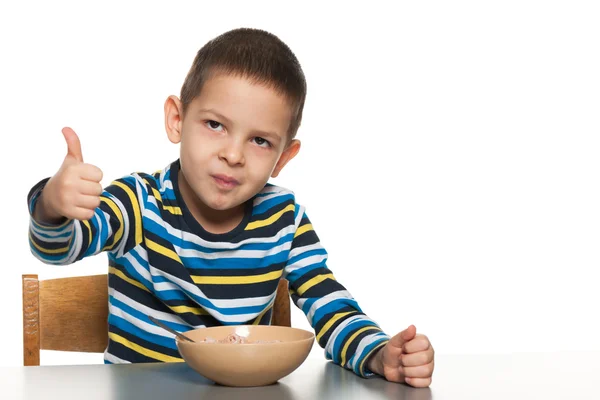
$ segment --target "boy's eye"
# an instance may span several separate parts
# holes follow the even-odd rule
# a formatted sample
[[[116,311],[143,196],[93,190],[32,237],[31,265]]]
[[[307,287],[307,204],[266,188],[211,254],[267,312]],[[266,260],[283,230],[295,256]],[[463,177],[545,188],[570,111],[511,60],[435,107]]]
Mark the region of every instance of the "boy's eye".
[[[262,147],[269,147],[271,146],[270,142],[263,138],[259,137],[258,137],[253,138],[253,139],[257,145],[261,146]]]
[[[222,131],[223,126],[219,122],[212,120],[208,120],[207,122],[206,120],[206,125],[211,129],[217,131]],[[219,129],[220,128],[222,129]]]

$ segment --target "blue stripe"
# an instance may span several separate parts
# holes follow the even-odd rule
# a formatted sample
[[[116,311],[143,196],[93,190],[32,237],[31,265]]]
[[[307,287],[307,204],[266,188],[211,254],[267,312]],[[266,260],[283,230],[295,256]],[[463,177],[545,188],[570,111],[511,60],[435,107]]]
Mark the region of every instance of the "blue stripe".
[[[349,306],[354,308],[362,314],[362,311],[355,300],[344,298],[340,298],[342,299],[337,299],[318,308],[313,315],[312,321],[312,325],[315,326],[320,320],[322,318],[329,313],[335,312],[345,307]]]
[[[179,257],[188,269],[195,270],[207,269],[212,270],[227,270],[248,269],[269,267],[275,264],[285,264],[287,257],[287,252],[282,252],[262,258],[229,258],[207,259],[188,257]]]
[[[294,201],[294,196],[288,193],[287,194],[283,194],[264,201],[258,205],[254,207],[252,214],[257,215],[262,214],[274,207],[285,202],[289,202],[290,200]]]
[[[117,299],[113,296],[109,296],[109,302],[113,305],[136,318],[149,324],[154,325],[154,324],[149,318],[146,314],[124,303]],[[185,332],[191,329],[195,329],[187,325],[175,323],[174,322],[161,320],[163,323],[173,329]]]
[[[108,323],[134,336],[155,344],[159,345],[163,347],[170,348],[176,350],[175,340],[158,335],[153,334],[141,329],[122,318],[119,317],[111,313]]]
[[[68,254],[71,248],[71,245],[66,252],[56,255],[52,255],[40,252],[33,244],[31,240],[30,241],[30,249],[41,258],[46,261],[56,264],[60,264],[62,262],[66,261],[68,258]]]

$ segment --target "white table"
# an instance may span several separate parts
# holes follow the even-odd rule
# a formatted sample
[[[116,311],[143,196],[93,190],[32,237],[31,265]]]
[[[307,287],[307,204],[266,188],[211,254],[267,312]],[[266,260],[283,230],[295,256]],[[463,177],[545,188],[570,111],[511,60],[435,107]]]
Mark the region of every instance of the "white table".
[[[0,368],[1,399],[82,399],[86,400],[151,399],[243,399],[288,400],[341,399],[470,400],[507,400],[600,399],[600,352],[560,352],[505,355],[437,355],[433,383],[429,389],[417,389],[401,384],[390,383],[380,378],[363,379],[323,359],[308,358],[301,367],[275,385],[255,388],[230,388],[217,385],[203,378],[182,363],[168,364],[53,366]]]

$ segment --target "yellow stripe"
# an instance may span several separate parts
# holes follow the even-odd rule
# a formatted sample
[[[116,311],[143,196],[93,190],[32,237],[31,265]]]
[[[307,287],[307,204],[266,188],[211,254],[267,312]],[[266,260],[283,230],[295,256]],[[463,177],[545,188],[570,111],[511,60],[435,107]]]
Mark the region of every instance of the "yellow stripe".
[[[339,365],[345,366],[346,362],[346,354],[349,347],[353,340],[360,334],[368,330],[374,329],[374,327],[372,326],[367,326],[362,328],[357,331],[348,339],[347,339],[342,351],[341,358],[341,364]]]
[[[335,279],[332,273],[328,274],[322,275],[318,275],[312,278],[306,282],[297,289],[297,294],[301,296],[302,295],[309,289],[319,283],[327,279],[330,279],[335,280]]]
[[[90,245],[91,247],[92,239],[92,230],[90,225],[88,221],[86,220],[82,221],[81,221],[88,229],[88,236],[89,238],[88,249]]]
[[[336,322],[343,317],[353,313],[352,311],[348,312],[345,312],[336,314],[325,324],[321,330],[317,335],[316,339],[317,343],[322,337],[335,323]]]
[[[156,252],[174,260],[180,263],[181,263],[181,261],[178,255],[174,251],[167,248],[147,238],[145,238],[145,242],[149,249],[150,249]]]
[[[101,197],[101,201],[108,205],[119,222],[119,227],[117,231],[114,235],[113,243],[109,246],[107,242],[102,251],[114,249],[114,247],[120,240],[123,235],[124,227],[123,217],[121,211],[111,199],[105,197]]]
[[[256,221],[248,224],[245,230],[251,230],[262,227],[272,224],[276,221],[286,212],[295,210],[295,207],[292,203],[282,210],[276,213],[270,217],[264,220]]]
[[[126,276],[123,272],[119,270],[114,267],[109,267],[109,273],[111,273],[117,276],[123,280],[139,288],[148,292],[150,292],[144,285],[139,282],[132,279]]]
[[[180,207],[168,206],[164,206],[164,204],[162,208],[167,211],[174,215],[182,215],[182,212]]]
[[[135,228],[135,243],[138,244],[142,242],[141,214],[140,212],[139,205],[137,201],[136,197],[132,190],[126,185],[118,181],[112,183],[117,186],[122,188],[127,194],[130,200],[131,205],[134,212]]]
[[[299,236],[308,231],[313,230],[313,228],[312,224],[309,223],[302,226],[297,229],[295,234],[294,237],[295,238]]]
[[[31,243],[40,251],[47,254],[56,254],[68,251],[69,247],[68,246],[63,248],[55,249],[45,249],[40,246],[34,241],[32,236],[30,232],[29,234],[30,243]]]
[[[195,307],[183,306],[169,306],[170,309],[179,314],[180,313],[192,313],[198,315],[208,315],[207,311],[203,309]]]
[[[264,282],[280,278],[282,274],[282,270],[279,270],[260,275],[240,276],[199,276],[193,275],[191,276],[193,280],[196,284],[247,284]]]
[[[183,359],[170,356],[148,349],[130,341],[121,336],[111,332],[109,332],[109,337],[114,341],[121,344],[138,353],[157,360],[165,362],[183,362]]]

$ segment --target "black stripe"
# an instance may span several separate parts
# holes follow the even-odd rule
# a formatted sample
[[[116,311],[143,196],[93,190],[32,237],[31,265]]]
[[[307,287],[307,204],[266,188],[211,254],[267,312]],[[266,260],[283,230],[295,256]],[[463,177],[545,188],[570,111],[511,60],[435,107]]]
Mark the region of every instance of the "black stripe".
[[[118,335],[126,339],[131,342],[150,350],[157,351],[155,352],[173,357],[182,358],[178,350],[162,346],[155,343],[150,342],[123,330],[109,323],[109,331]]]
[[[332,333],[336,328],[340,324],[347,319],[357,315],[364,315],[353,308],[349,306],[336,310],[337,311],[327,314],[320,319],[314,327],[315,332],[319,333],[323,328],[331,319],[335,314],[347,312],[351,312],[351,313],[337,320],[320,339],[318,342],[321,347],[325,347]]]
[[[246,260],[258,264],[256,268],[222,268],[217,269],[213,268],[204,268],[200,267],[196,268],[187,268],[191,274],[201,276],[241,276],[245,277],[253,275],[259,275],[277,271],[282,271],[286,264],[285,262],[272,264],[264,266],[258,266],[265,261],[262,259],[250,259]],[[216,263],[223,264],[223,259],[215,260],[205,259],[207,260],[200,260],[203,264],[210,265]],[[232,265],[236,262],[232,260],[231,263]]]
[[[67,246],[67,250],[62,252],[58,253],[51,254],[52,256],[67,255],[69,251],[68,246],[71,240],[67,240],[60,242],[46,242],[37,238],[32,231],[30,236],[33,243],[34,243],[46,250],[54,250],[62,248]],[[48,254],[46,251],[40,251],[44,254]]]
[[[246,284],[198,284],[197,286],[205,293],[207,297],[214,299],[236,299],[254,297],[259,297],[273,295],[276,291],[280,277],[274,279],[266,282]]]

